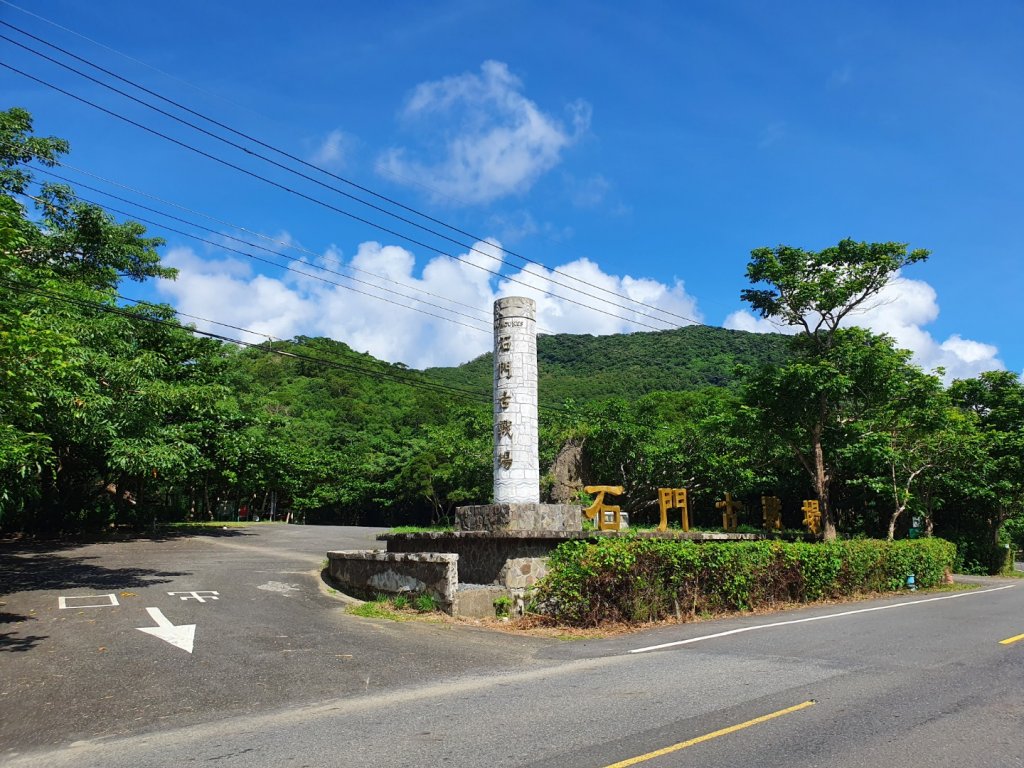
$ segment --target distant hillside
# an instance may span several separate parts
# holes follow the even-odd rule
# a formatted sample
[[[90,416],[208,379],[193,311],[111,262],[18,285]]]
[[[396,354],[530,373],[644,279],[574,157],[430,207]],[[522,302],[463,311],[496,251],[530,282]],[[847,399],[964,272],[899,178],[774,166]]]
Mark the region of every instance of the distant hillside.
[[[542,402],[559,403],[570,397],[580,402],[613,396],[636,397],[655,391],[691,390],[709,386],[733,386],[736,382],[735,369],[738,364],[752,365],[781,361],[787,354],[788,337],[777,334],[757,334],[705,326],[690,326],[675,330],[599,336],[562,334],[538,337],[539,389]],[[487,353],[461,366],[426,369],[425,374],[433,380],[465,389],[490,391],[492,376],[492,353]]]

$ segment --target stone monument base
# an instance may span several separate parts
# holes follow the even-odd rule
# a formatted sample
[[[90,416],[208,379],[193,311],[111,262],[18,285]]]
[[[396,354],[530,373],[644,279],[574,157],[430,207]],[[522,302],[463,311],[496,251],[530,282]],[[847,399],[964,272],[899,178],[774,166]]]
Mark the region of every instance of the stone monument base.
[[[456,508],[456,528],[460,531],[582,531],[582,513],[581,506],[566,504],[524,503],[497,503],[496,504],[465,506]]]

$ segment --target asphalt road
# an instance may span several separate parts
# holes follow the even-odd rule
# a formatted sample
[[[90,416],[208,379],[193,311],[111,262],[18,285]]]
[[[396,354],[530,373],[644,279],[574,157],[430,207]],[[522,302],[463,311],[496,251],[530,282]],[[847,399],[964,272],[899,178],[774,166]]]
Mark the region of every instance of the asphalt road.
[[[323,592],[316,576],[325,550],[373,546],[370,529],[250,528],[237,535],[96,545],[59,551],[1,551],[0,700],[0,764],[15,766],[434,766],[609,766],[629,759],[646,766],[1024,766],[1024,641],[1000,643],[1024,633],[1024,581],[989,579],[975,591],[910,596],[678,626],[602,640],[569,642],[516,637],[457,626],[369,621],[345,615],[337,599]],[[148,608],[157,608],[173,625],[196,624],[193,654],[138,629],[158,626]],[[83,608],[105,594],[115,594],[118,606]]]

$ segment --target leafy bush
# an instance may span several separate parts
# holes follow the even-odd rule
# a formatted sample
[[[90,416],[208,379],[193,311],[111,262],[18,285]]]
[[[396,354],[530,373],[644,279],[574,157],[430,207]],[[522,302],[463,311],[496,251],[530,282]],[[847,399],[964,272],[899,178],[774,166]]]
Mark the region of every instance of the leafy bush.
[[[1003,527],[1003,532],[1012,548],[1018,553],[1024,552],[1024,515],[1019,515],[1006,521]]]
[[[537,585],[536,602],[539,609],[563,623],[579,626],[594,626],[604,622],[642,622],[662,619],[672,615],[682,618],[708,612],[746,610],[786,603],[811,601],[877,591],[902,590],[910,574],[922,588],[939,584],[954,564],[955,546],[939,538],[890,542],[874,540],[837,541],[828,543],[742,542],[696,542],[651,538],[607,539],[567,542],[552,552],[547,576]]]
[[[417,612],[424,613],[437,612],[439,608],[437,601],[433,596],[426,594],[420,594],[415,597],[413,601],[413,606]]]

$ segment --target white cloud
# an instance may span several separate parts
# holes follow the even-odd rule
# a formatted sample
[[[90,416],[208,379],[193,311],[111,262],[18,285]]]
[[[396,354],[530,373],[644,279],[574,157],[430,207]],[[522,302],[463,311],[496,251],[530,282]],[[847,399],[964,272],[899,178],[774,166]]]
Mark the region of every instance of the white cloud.
[[[795,326],[788,326],[772,319],[759,317],[746,310],[737,310],[726,317],[723,326],[728,329],[759,333],[780,333],[790,335],[796,334],[800,329]]]
[[[513,243],[521,241],[529,236],[540,235],[551,243],[562,243],[572,239],[575,233],[571,226],[557,226],[550,221],[538,222],[529,210],[521,209],[492,213],[487,219],[487,225],[490,230],[498,235],[501,241]]]
[[[566,180],[570,190],[570,197],[574,205],[580,208],[595,208],[601,205],[606,199],[611,188],[611,184],[604,176],[597,174],[585,179],[580,180],[567,176]]]
[[[578,259],[558,268],[559,273],[532,265],[500,279],[491,274],[503,265],[503,254],[497,241],[477,242],[460,260],[447,256],[433,256],[419,271],[413,254],[404,248],[364,241],[349,262],[333,246],[318,260],[341,272],[346,264],[392,279],[394,284],[361,273],[356,276],[381,288],[354,285],[360,291],[376,292],[380,299],[288,271],[278,278],[253,274],[248,264],[234,259],[203,259],[187,248],[171,249],[166,262],[180,270],[177,281],[158,281],[158,291],[181,311],[281,338],[299,335],[331,337],[387,361],[405,363],[415,368],[463,363],[491,348],[491,315],[493,302],[498,296],[527,295],[538,301],[538,327],[549,334],[561,332],[603,334],[648,330],[629,321],[635,320],[661,328],[686,322],[670,315],[666,324],[644,316],[650,309],[623,310],[610,306],[624,301],[594,289],[592,285],[698,321],[702,318],[695,300],[687,294],[681,280],[669,286],[654,280],[607,274],[589,259]],[[200,321],[193,321],[202,330],[212,330],[253,342],[261,339]],[[295,267],[311,274],[316,271],[313,264]],[[541,293],[546,289],[568,298],[555,298]],[[325,275],[334,282],[346,283],[336,275]],[[398,296],[385,290],[412,295],[414,299]]]
[[[570,127],[544,112],[523,94],[523,85],[502,62],[488,61],[482,65],[480,73],[467,73],[421,84],[414,89],[403,110],[403,116],[414,125],[418,135],[443,144],[440,160],[430,157],[430,150],[421,150],[419,156],[407,148],[391,148],[380,157],[378,169],[408,183],[425,186],[438,196],[465,203],[486,203],[502,197],[524,193],[545,173],[560,162],[562,152],[589,128],[590,106],[579,100],[568,107]]]
[[[957,378],[973,377],[984,371],[1005,369],[995,346],[953,335],[944,341],[938,341],[923,327],[935,321],[940,313],[937,295],[933,287],[924,281],[907,279],[897,274],[871,304],[864,309],[850,315],[846,325],[858,325],[894,338],[898,346],[912,351],[916,363],[926,370],[945,368],[944,378],[947,382]],[[726,328],[759,332],[773,332],[794,333],[796,329],[777,325],[768,319],[756,317],[747,310],[739,310],[729,315],[724,324]]]
[[[213,320],[253,330],[258,333],[287,339],[301,332],[301,328],[312,316],[314,309],[300,292],[288,287],[282,281],[253,273],[247,263],[232,258],[209,260],[201,258],[188,248],[171,248],[166,255],[164,262],[180,271],[176,281],[158,280],[158,291],[171,300],[177,310],[205,320],[182,319],[186,322],[193,322],[197,328],[233,335],[234,331],[207,321]],[[244,336],[244,341],[259,342],[258,337]]]
[[[598,335],[663,329],[703,321],[696,300],[686,293],[683,282],[678,280],[671,286],[649,279],[606,274],[595,262],[582,258],[557,268],[557,272],[533,264],[501,281],[497,294],[501,296],[520,295],[535,299],[537,306],[537,325],[550,333],[585,333]],[[648,306],[639,306],[616,296],[623,296],[635,302],[642,302]]]
[[[330,132],[320,143],[311,155],[311,163],[332,170],[340,169],[344,167],[348,158],[352,151],[354,142],[352,138],[338,128]]]

